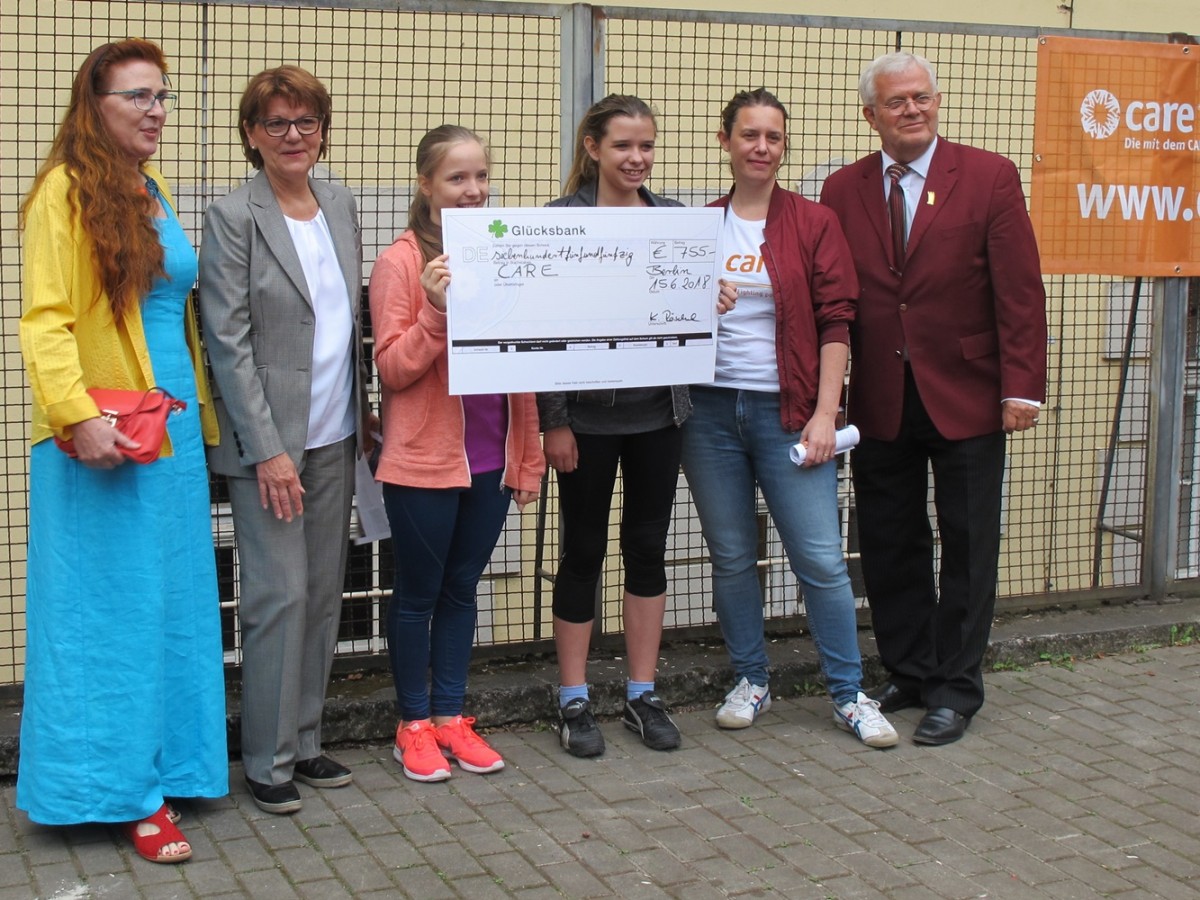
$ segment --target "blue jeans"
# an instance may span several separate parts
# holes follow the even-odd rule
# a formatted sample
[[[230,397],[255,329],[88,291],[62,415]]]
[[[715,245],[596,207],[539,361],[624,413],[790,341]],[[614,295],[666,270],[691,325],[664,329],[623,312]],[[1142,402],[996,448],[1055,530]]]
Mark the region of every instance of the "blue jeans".
[[[755,488],[758,484],[780,535],[790,564],[802,587],[808,622],[831,696],[840,704],[853,700],[861,688],[862,668],[856,630],[855,602],[842,550],[836,496],[836,467],[832,462],[805,469],[790,462],[789,449],[800,437],[782,430],[778,394],[711,387],[692,387],[693,414],[683,427],[683,466],[699,515],[712,566],[714,604],[735,675],[758,685],[767,685],[769,664],[764,637],[763,594],[757,569],[759,537]]]
[[[472,475],[472,487],[465,489],[429,489],[383,484],[384,500],[391,530],[395,570],[393,594],[387,610],[388,648],[400,715],[406,721],[461,714],[477,617],[476,595],[478,582],[500,536],[510,503],[511,491],[501,485],[502,470]]]

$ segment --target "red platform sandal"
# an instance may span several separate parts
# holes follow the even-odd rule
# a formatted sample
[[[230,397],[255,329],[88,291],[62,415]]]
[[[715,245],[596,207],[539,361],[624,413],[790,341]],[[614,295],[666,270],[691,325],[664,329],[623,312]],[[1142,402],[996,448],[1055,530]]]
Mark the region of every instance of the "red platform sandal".
[[[144,819],[125,823],[122,827],[138,855],[151,862],[171,864],[182,862],[190,858],[192,854],[190,844],[171,820],[172,811],[165,802],[155,813]],[[180,848],[174,852],[170,850],[172,843]]]

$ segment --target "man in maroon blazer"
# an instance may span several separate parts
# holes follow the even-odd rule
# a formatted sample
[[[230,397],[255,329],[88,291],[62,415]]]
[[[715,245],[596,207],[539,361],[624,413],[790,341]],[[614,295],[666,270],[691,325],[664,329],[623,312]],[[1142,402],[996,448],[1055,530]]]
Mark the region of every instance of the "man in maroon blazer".
[[[1016,167],[1004,157],[937,137],[941,93],[929,62],[910,53],[891,53],[873,60],[859,79],[864,118],[880,136],[882,149],[828,176],[820,199],[836,212],[853,249],[861,288],[857,319],[851,329],[852,362],[848,417],[863,434],[852,460],[863,571],[878,648],[889,679],[869,694],[888,712],[916,705],[927,708],[912,738],[918,743],[943,744],[958,740],[985,698],[981,670],[995,604],[1006,434],[1035,426],[1046,387],[1046,315],[1038,253]],[[932,467],[940,544],[940,571],[935,580],[934,546],[927,510],[928,470]]]

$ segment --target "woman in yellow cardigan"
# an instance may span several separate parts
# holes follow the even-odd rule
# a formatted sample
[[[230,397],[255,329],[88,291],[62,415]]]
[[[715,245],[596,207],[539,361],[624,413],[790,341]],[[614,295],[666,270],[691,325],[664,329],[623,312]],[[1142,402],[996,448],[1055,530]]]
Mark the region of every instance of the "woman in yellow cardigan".
[[[228,790],[221,637],[203,441],[217,438],[189,297],[196,275],[196,256],[180,226],[161,175],[145,163],[154,152],[172,102],[162,50],[147,41],[130,40],[101,46],[87,57],[74,80],[69,109],[22,209],[24,233],[24,307],[19,334],[33,394],[27,606],[27,652],[17,802],[39,824],[120,823],[137,853],[154,862],[177,863],[190,857],[192,849],[176,825],[180,814],[166,798],[222,797]],[[137,445],[105,420],[86,390],[93,387],[144,391],[157,385],[188,404],[186,410],[171,417],[161,457],[146,465],[127,461],[121,450]],[[72,438],[78,458],[68,457],[50,437]]]

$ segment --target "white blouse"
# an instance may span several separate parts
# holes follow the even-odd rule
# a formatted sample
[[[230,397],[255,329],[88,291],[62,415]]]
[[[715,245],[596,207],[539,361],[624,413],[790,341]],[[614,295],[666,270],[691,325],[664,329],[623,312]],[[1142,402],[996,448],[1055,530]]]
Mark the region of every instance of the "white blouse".
[[[324,214],[320,209],[314,219],[303,221],[284,216],[303,269],[315,315],[315,332],[311,373],[311,400],[306,450],[337,443],[354,433],[353,375],[354,359],[353,349],[354,321],[346,285]]]

